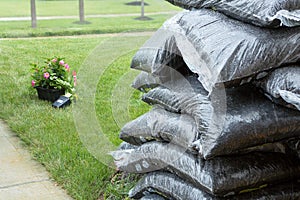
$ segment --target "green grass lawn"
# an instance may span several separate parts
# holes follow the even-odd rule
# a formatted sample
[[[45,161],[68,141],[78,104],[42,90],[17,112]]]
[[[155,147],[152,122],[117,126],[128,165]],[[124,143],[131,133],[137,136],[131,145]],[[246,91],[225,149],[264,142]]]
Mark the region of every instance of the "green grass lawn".
[[[145,9],[145,16],[149,17],[153,20],[136,20],[140,12],[140,6],[129,6],[124,4],[136,1],[124,0],[85,0],[85,15],[108,14],[117,14],[136,13],[137,16],[102,17],[95,18],[91,17],[86,17],[85,20],[89,23],[82,24],[78,23],[79,19],[63,19],[37,20],[37,28],[31,28],[31,21],[0,21],[0,38],[32,37],[47,36],[64,36],[88,34],[119,33],[121,32],[144,31],[150,31],[157,30],[162,25],[164,21],[170,18],[174,14],[160,14],[157,12],[170,12],[182,10],[164,1],[160,0],[149,0],[145,2],[149,4]],[[78,16],[78,0],[56,1],[36,0],[38,16]],[[30,16],[30,1],[18,0],[0,0],[0,17]],[[153,13],[148,16],[149,12]]]
[[[104,14],[132,13],[140,13],[140,6],[129,6],[124,4],[136,0],[85,0],[85,15]],[[54,1],[36,0],[36,10],[38,16],[64,16],[73,15],[77,16],[79,12],[78,0],[72,0],[62,1],[58,0]],[[0,17],[30,16],[30,1],[22,0],[0,0]],[[180,10],[176,7],[163,0],[146,0],[144,1],[150,5],[145,7],[145,12],[160,12],[174,10]]]
[[[125,199],[128,191],[134,184],[136,180],[134,176],[123,177],[123,173],[117,175],[108,152],[117,148],[121,141],[118,137],[120,129],[124,124],[149,110],[149,106],[140,100],[141,93],[132,89],[129,85],[138,72],[129,69],[131,59],[135,52],[146,40],[149,36],[121,36],[110,38],[106,36],[99,36],[67,38],[42,38],[30,39],[34,36],[58,36],[107,33],[115,33],[139,31],[149,31],[158,29],[165,20],[172,16],[159,14],[149,16],[153,19],[149,21],[137,20],[133,17],[93,18],[85,18],[90,24],[78,24],[74,19],[39,20],[37,29],[31,29],[30,21],[6,22],[0,22],[0,38],[9,37],[30,37],[26,39],[10,39],[0,40],[0,115],[18,135],[32,154],[34,158],[44,165],[55,181],[65,189],[75,199]],[[49,58],[54,56],[65,57],[65,61],[78,73],[77,102],[64,109],[55,109],[51,107],[51,103],[39,100],[35,90],[31,87],[30,72],[30,63],[37,62],[43,62],[44,58]],[[85,0],[85,14],[140,13],[140,6],[126,6],[127,0]],[[57,16],[78,15],[78,0],[60,1],[52,1],[36,0],[38,16]],[[30,16],[30,1],[20,0],[0,0],[0,17]],[[150,5],[145,7],[146,17],[148,12],[174,11],[179,9],[162,0],[146,0]]]
[[[128,189],[133,186],[134,182],[132,178],[111,181],[114,170],[102,162],[100,158],[93,154],[83,141],[76,125],[81,122],[75,120],[73,111],[81,107],[81,102],[85,103],[83,89],[90,84],[95,84],[94,105],[97,121],[100,125],[99,136],[108,138],[112,145],[116,146],[121,142],[117,137],[122,124],[147,111],[149,107],[141,102],[139,92],[128,89],[131,79],[138,73],[129,69],[130,60],[137,47],[146,40],[148,36],[134,37],[105,38],[101,37],[94,38],[44,39],[10,40],[0,40],[0,115],[19,136],[35,158],[45,166],[55,180],[74,198],[92,200],[101,197],[105,199],[124,199],[127,195]],[[42,62],[44,57],[51,57],[55,55],[65,57],[71,68],[77,70],[79,82],[78,89],[78,102],[64,109],[54,109],[49,102],[39,100],[35,91],[30,85],[30,63],[38,61]],[[127,113],[129,117],[117,120],[113,110],[120,104],[112,103],[115,92],[121,86],[131,91],[131,95],[123,100],[129,103]],[[85,70],[89,63],[93,63],[92,67],[100,76],[94,76],[95,80],[88,82],[80,81],[85,79],[86,72]],[[127,41],[134,46],[113,46],[111,41],[118,42]]]
[[[166,20],[172,16],[170,15],[154,15],[150,21],[136,20],[135,17],[127,17],[105,18],[88,18],[87,20],[91,24],[81,24],[73,23],[77,20],[71,19],[66,19],[44,20],[38,21],[38,27],[32,30],[30,21],[18,21],[0,22],[0,38],[23,37],[50,36],[78,35],[85,34],[91,34],[114,33],[126,32],[133,31],[153,31],[158,29],[162,24]]]

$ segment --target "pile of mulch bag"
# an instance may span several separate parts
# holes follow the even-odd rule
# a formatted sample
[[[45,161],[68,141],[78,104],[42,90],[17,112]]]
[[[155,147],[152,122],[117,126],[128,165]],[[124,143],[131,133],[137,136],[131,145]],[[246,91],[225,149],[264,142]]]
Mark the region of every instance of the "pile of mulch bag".
[[[186,9],[165,22],[159,30],[140,48],[132,59],[131,68],[141,71],[132,84],[133,87],[144,92],[142,100],[152,106],[151,110],[130,122],[121,129],[120,138],[124,141],[118,150],[111,153],[119,170],[144,175],[129,193],[130,198],[139,199],[221,200],[228,199],[300,199],[300,0],[235,0],[231,1],[225,0],[167,0],[173,4]]]

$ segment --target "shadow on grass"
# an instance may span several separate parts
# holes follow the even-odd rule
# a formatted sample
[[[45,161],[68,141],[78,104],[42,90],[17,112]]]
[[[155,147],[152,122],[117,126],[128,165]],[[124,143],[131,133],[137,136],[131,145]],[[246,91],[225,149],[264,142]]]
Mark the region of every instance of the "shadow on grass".
[[[141,16],[133,19],[138,20],[145,21],[154,20],[152,18],[145,16]]]
[[[124,4],[126,5],[131,6],[141,6],[141,1],[134,1],[130,2]],[[149,4],[145,2],[144,1],[144,6],[148,6]]]
[[[91,22],[87,21],[76,21],[72,23],[75,24],[81,24],[82,25],[87,24],[91,24]]]

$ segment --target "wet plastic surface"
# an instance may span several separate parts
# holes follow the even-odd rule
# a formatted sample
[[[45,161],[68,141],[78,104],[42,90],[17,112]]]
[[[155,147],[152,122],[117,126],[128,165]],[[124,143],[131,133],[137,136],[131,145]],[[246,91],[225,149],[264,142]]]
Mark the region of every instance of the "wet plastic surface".
[[[169,66],[168,63],[176,63],[176,59],[180,62],[180,57],[182,57],[185,63],[191,71],[199,75],[199,80],[207,91],[210,92],[217,86],[224,83],[226,87],[236,86],[249,81],[258,73],[276,68],[289,63],[294,63],[300,60],[300,27],[272,29],[258,27],[232,19],[220,13],[205,9],[181,12],[165,22],[163,26],[155,33],[136,54],[132,60],[131,67],[137,69],[149,72],[163,79],[168,77],[169,67],[178,68],[178,66]]]
[[[137,148],[136,144],[137,145],[141,145],[147,142],[154,141],[158,141],[172,143],[180,146],[184,148],[190,152],[190,153],[197,154],[199,153],[192,147],[194,142],[198,139],[199,135],[197,129],[196,124],[192,118],[187,115],[181,114],[172,113],[167,111],[162,108],[155,106],[152,110],[139,117],[132,121],[126,124],[122,129],[120,133],[120,137],[124,142],[120,146],[121,150]],[[277,152],[284,153],[288,152],[293,151],[294,154],[300,153],[300,151],[296,148],[300,148],[300,144],[293,143],[294,146],[290,146],[289,144],[290,139],[285,140],[272,143],[265,143],[260,145],[238,150],[233,153],[239,154],[243,154],[255,151],[266,152]],[[286,150],[290,148],[288,147],[292,147],[292,150]],[[298,138],[292,140],[298,141]]]
[[[238,20],[260,26],[268,27],[291,26],[300,26],[300,15],[299,11],[300,7],[300,2],[297,0],[233,0],[175,0],[166,0],[175,5],[182,7],[186,9],[190,9],[197,8],[195,9],[206,8],[212,8],[215,10],[223,13]]]
[[[262,185],[279,182],[296,178],[300,176],[300,161],[293,156],[280,153],[263,153],[255,152],[250,154],[221,157],[217,157],[207,161],[185,152],[183,149],[175,145],[156,142],[150,142],[142,145],[130,153],[120,151],[114,153],[115,160],[116,165],[120,170],[132,173],[145,173],[160,170],[166,170],[193,184],[195,186],[212,194],[220,196],[238,194],[241,190],[257,188]]]
[[[283,144],[288,147],[289,150],[290,148],[290,154],[293,154],[299,158],[300,158],[300,137],[295,137],[297,138],[289,138],[288,140],[284,141],[284,143]]]
[[[138,147],[136,145],[132,145],[132,144],[125,142],[123,142],[119,145],[118,150],[126,150],[130,149],[128,150],[132,149],[136,149]]]
[[[223,198],[210,195],[193,186],[175,175],[165,172],[154,172],[152,173],[146,174],[130,192],[129,195],[132,198],[137,199],[142,197],[146,194],[151,193],[163,193],[167,195],[168,199],[185,200],[239,200],[243,199],[252,200],[295,200],[300,198],[300,182],[283,183],[278,185],[269,186],[263,189],[258,190],[250,193],[241,194],[236,196],[223,197]]]
[[[161,141],[170,142],[181,146],[185,148],[190,148],[193,142],[198,139],[198,133],[196,125],[194,119],[187,115],[182,115],[174,113],[169,112],[159,107],[155,107],[150,111],[130,122],[125,125],[121,130],[120,135],[120,139],[129,143],[136,145],[140,145],[146,142],[154,140]]]
[[[143,92],[145,92],[149,89],[151,89],[157,87],[160,83],[160,82],[159,78],[155,77],[149,73],[145,72],[142,71],[134,80],[131,85],[134,88]]]
[[[299,65],[295,66],[290,66],[277,69],[271,72],[265,77],[258,80],[254,81],[254,84],[262,89],[266,96],[274,102],[288,107],[300,110],[300,66]]]
[[[208,9],[204,9],[181,12],[165,22],[161,28],[148,40],[132,59],[131,68],[143,71],[131,86],[144,92],[143,100],[154,106],[152,110],[125,125],[121,130],[120,139],[132,144],[122,143],[119,150],[111,153],[119,170],[131,173],[146,174],[130,192],[129,196],[136,199],[227,200],[241,199],[260,200],[281,200],[300,199],[300,182],[295,180],[300,179],[300,112],[296,109],[291,109],[278,104],[297,107],[299,103],[299,86],[298,69],[284,71],[284,66],[293,65],[300,62],[300,27],[286,28],[279,25],[290,26],[300,25],[300,10],[293,10],[300,8],[300,0],[252,0],[208,0],[204,1],[188,0],[166,0],[170,2],[182,2],[181,6],[191,9],[197,6],[214,7],[218,12]],[[277,27],[275,28],[263,28],[258,26]],[[266,96],[270,97],[275,103],[271,102]],[[266,91],[261,93],[258,89]],[[194,76],[183,77],[192,74]]]
[[[153,194],[149,193],[150,194],[147,194],[141,198],[139,199],[142,200],[165,200],[165,198],[157,194]]]
[[[207,96],[194,92],[185,93],[185,83],[181,89],[179,81],[175,88],[160,86],[151,90],[142,97],[144,101],[151,104],[158,104],[171,111],[190,115],[195,119],[200,136],[199,140],[194,143],[194,147],[206,158],[234,153],[238,150],[280,140],[287,138],[300,136],[300,112],[298,111],[274,104],[262,94],[250,85],[246,85],[235,88],[230,88],[225,90],[225,95],[217,96],[214,100],[210,100]],[[199,88],[195,91],[202,90],[196,82],[189,87],[193,88],[194,85]]]

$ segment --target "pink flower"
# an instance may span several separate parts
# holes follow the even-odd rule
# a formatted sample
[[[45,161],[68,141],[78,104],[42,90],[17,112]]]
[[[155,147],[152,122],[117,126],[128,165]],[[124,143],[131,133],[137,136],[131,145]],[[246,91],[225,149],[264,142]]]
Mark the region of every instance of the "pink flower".
[[[60,60],[59,63],[62,67],[65,63],[64,60]]]
[[[57,61],[57,59],[55,58],[51,60],[53,61],[51,62],[56,63]]]
[[[69,71],[70,69],[69,65],[67,64],[64,65],[66,70]]]
[[[77,78],[76,71],[73,71],[72,73],[74,81],[74,88],[77,84]]]
[[[34,81],[36,80],[32,80],[31,83],[32,87],[34,87],[36,82]]]
[[[48,79],[50,76],[51,75],[47,72],[44,73],[44,78]]]

